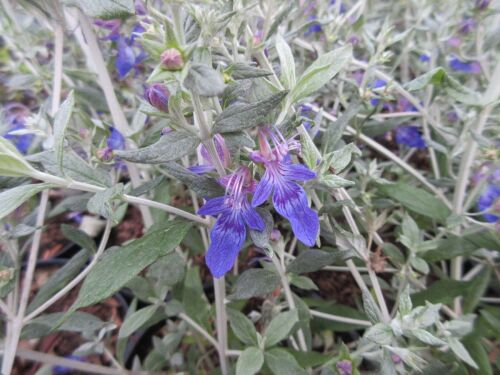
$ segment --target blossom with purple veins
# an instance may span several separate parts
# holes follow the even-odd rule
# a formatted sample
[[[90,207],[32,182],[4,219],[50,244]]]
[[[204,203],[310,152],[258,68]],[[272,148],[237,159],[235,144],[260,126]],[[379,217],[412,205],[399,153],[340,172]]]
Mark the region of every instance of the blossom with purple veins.
[[[231,164],[231,159],[230,152],[226,144],[224,139],[221,134],[216,134],[213,138],[216,150],[218,157],[222,164],[224,168],[228,168]],[[201,144],[199,150],[200,154],[202,158],[206,161],[206,164],[202,164],[193,166],[188,168],[191,172],[198,174],[202,174],[213,171],[215,169],[214,164],[215,164],[207,149],[205,145]]]
[[[247,230],[247,226],[251,229],[259,231],[263,231],[265,227],[265,223],[258,213],[248,202],[247,195],[255,190],[255,182],[252,178],[248,167],[241,166],[237,171],[220,179],[220,181],[226,188],[226,195],[210,199],[206,201],[205,205],[198,210],[198,214],[217,216],[217,220],[211,231],[210,237],[211,243],[207,251],[205,258],[206,263],[212,274],[216,278],[220,278],[231,269],[246,239]]]
[[[287,142],[279,132],[266,129],[259,129],[259,136],[260,152],[251,152],[250,156],[253,161],[264,165],[265,172],[256,188],[251,205],[255,207],[265,202],[272,193],[273,204],[278,213],[290,221],[295,236],[307,246],[314,246],[319,232],[319,221],[318,214],[309,207],[307,196],[304,190],[296,181],[307,181],[315,178],[316,174],[305,166],[300,164],[293,164],[289,152],[290,148]],[[269,144],[268,137],[272,141],[274,148]]]
[[[409,125],[401,125],[396,130],[396,142],[399,144],[407,145],[407,146],[419,149],[422,149],[426,147],[426,143],[417,127]]]
[[[104,29],[109,30],[110,33],[105,37],[102,39],[106,40],[117,41],[120,39],[120,32],[119,34],[121,24],[121,20],[119,19],[109,19],[111,20],[96,19],[94,22],[95,25],[99,27]]]
[[[456,58],[452,58],[449,62],[449,67],[454,70],[457,71],[469,74],[480,74],[481,72],[481,67],[479,62],[478,61],[466,62],[462,61],[455,57]]]

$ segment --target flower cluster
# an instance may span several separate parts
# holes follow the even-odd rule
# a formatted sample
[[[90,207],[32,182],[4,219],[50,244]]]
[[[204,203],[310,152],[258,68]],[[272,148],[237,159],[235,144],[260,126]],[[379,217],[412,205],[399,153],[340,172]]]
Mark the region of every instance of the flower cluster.
[[[246,226],[258,231],[264,231],[264,222],[255,209],[267,201],[271,194],[273,204],[277,212],[288,220],[297,239],[309,247],[314,245],[319,232],[319,219],[317,213],[310,208],[305,190],[296,182],[310,180],[316,177],[315,173],[302,164],[294,164],[289,151],[296,146],[293,142],[287,142],[279,131],[263,128],[258,131],[260,150],[250,153],[250,159],[264,167],[264,173],[258,183],[253,179],[248,168],[244,166],[239,167],[237,171],[220,179],[220,183],[227,188],[224,196],[209,199],[198,212],[198,214],[219,216],[211,233],[211,244],[206,255],[206,262],[213,275],[218,278],[222,276],[231,269],[246,238]],[[216,139],[216,146],[217,152],[222,161],[229,160],[229,155],[220,135]],[[253,197],[250,204],[246,196],[253,193]],[[208,154],[203,157],[210,163],[210,158]]]

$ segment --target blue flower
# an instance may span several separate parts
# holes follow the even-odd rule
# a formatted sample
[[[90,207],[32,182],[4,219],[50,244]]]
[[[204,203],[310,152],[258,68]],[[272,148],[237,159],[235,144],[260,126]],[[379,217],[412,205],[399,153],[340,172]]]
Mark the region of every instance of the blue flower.
[[[226,186],[226,195],[208,200],[205,204],[198,212],[197,214],[219,216],[210,234],[211,242],[206,254],[205,259],[207,265],[215,278],[220,278],[231,269],[246,239],[246,226],[258,231],[263,231],[265,227],[265,223],[258,213],[249,203],[246,195],[255,189],[255,183],[252,179],[248,168],[242,166],[234,173],[222,178],[220,182]]]
[[[480,196],[477,202],[477,206],[478,210],[482,212],[487,211],[495,211],[500,214],[500,186],[489,184]],[[489,222],[494,223],[500,220],[500,216],[492,213],[484,213],[483,216],[485,220]]]
[[[462,61],[455,57],[456,58],[452,58],[449,62],[449,67],[454,70],[457,71],[469,74],[480,74],[481,72],[481,67],[478,61],[466,62]]]
[[[419,56],[419,60],[422,62],[429,62],[430,60],[430,56],[427,54],[422,54]]]
[[[377,79],[375,80],[369,84],[368,85],[369,88],[375,89],[383,87],[387,85],[387,81],[381,79]]]
[[[134,45],[134,38],[128,39],[120,36],[117,43],[118,51],[115,61],[115,66],[118,72],[119,78],[122,79],[133,69],[137,67],[146,57],[146,55],[142,48]]]
[[[112,150],[121,150],[125,149],[125,143],[126,145],[125,139],[121,133],[115,128],[111,126],[110,130],[110,134],[108,138],[107,139],[107,146]]]
[[[308,21],[316,21],[315,23],[311,24],[308,28],[308,29],[304,34],[304,36],[307,36],[311,34],[321,32],[322,30],[321,24],[317,23],[317,17],[316,15],[312,15],[308,17]]]
[[[265,202],[272,193],[273,204],[278,213],[290,221],[295,236],[307,246],[314,246],[319,232],[319,219],[317,213],[310,208],[308,204],[307,196],[304,190],[296,181],[306,181],[315,178],[316,174],[305,166],[300,164],[293,164],[290,157],[288,144],[281,134],[267,129],[260,129],[259,134],[260,152],[253,152],[250,156],[256,162],[264,164],[265,172],[255,191],[251,205],[255,207]],[[272,149],[268,141],[268,136],[272,141],[275,149]]]
[[[398,144],[402,144],[419,149],[422,149],[426,147],[426,144],[419,131],[417,127],[408,125],[401,125],[396,130],[396,141]]]
[[[27,154],[28,151],[34,139],[34,134],[12,134],[17,131],[27,129],[22,122],[18,120],[14,120],[10,127],[8,131],[4,136],[4,138],[10,140],[22,154]]]

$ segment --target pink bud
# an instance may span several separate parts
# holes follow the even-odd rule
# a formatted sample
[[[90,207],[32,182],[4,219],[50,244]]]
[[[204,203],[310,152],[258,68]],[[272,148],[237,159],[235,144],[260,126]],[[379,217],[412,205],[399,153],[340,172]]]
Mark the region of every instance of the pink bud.
[[[181,70],[184,65],[184,63],[182,55],[180,51],[175,48],[171,48],[166,50],[161,54],[161,62],[163,67],[167,70]]]
[[[170,93],[166,86],[160,83],[155,83],[146,89],[146,97],[149,103],[154,107],[164,112],[168,112],[168,104]]]

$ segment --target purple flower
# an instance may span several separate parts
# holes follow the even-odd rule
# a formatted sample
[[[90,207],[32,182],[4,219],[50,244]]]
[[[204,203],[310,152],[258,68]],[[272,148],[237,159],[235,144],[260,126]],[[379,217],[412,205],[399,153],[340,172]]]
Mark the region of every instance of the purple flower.
[[[69,374],[73,372],[73,368],[68,367],[61,365],[57,365],[53,367],[52,372],[55,375],[64,375]],[[85,362],[85,358],[80,356],[73,355],[69,355],[64,357],[64,358],[72,360],[81,362]]]
[[[168,104],[170,93],[168,89],[164,84],[159,83],[155,83],[146,89],[145,96],[148,101],[151,105],[159,110],[164,112],[168,112]]]
[[[142,16],[147,14],[147,13],[146,9],[142,0],[135,0],[135,9],[136,15],[140,15]]]
[[[467,34],[471,32],[476,26],[477,25],[475,20],[471,18],[466,18],[468,19],[463,20],[460,25],[459,28],[459,32],[462,34]]]
[[[447,117],[448,121],[453,122],[455,122],[459,120],[459,117],[457,112],[455,111],[451,111],[447,113]]]
[[[368,87],[373,89],[377,89],[383,87],[387,85],[387,81],[381,79],[377,79],[372,82],[368,84]]]
[[[117,41],[121,38],[119,32],[121,24],[121,20],[119,19],[104,20],[102,19],[96,19],[94,22],[95,25],[99,27],[110,31],[110,32],[107,36],[102,39],[106,40]]]
[[[469,74],[480,74],[481,72],[481,67],[479,62],[475,61],[470,62],[466,62],[462,61],[457,58],[452,58],[449,62],[449,64],[450,68],[456,71],[458,71]]]
[[[429,62],[430,60],[430,56],[427,54],[422,54],[419,56],[419,60],[422,62]]]
[[[265,172],[257,186],[251,205],[255,207],[265,202],[273,192],[273,205],[278,212],[290,221],[295,236],[307,246],[313,246],[319,233],[319,219],[317,213],[309,207],[305,190],[295,181],[304,181],[314,179],[317,175],[302,164],[292,164],[287,142],[279,132],[274,132],[267,129],[259,129],[260,152],[253,152],[250,156],[255,162],[264,164]],[[275,149],[272,149],[268,141],[268,136],[272,141]]]
[[[448,45],[452,46],[453,47],[459,47],[461,45],[462,41],[459,37],[452,37],[447,40]]]
[[[478,10],[482,10],[486,9],[489,5],[491,1],[492,0],[476,0],[476,7]]]
[[[352,373],[352,362],[348,360],[342,360],[338,362],[337,361],[336,368],[340,375],[351,375]]]
[[[225,142],[224,138],[220,134],[216,134],[213,139],[218,156],[224,168],[228,168],[231,163],[231,157],[230,152]],[[206,147],[202,144],[199,149],[200,154],[207,163],[194,166],[187,168],[191,171],[197,174],[203,174],[211,171],[215,169],[213,160],[208,151]]]
[[[35,136],[32,134],[15,134],[16,131],[25,130],[26,128],[22,122],[18,120],[14,120],[10,127],[8,131],[4,136],[4,138],[10,140],[22,154],[27,154],[28,151],[33,141]]]
[[[226,195],[207,200],[205,204],[198,212],[197,214],[219,216],[210,234],[211,243],[205,257],[206,264],[215,278],[220,278],[231,269],[246,238],[246,225],[254,230],[263,231],[265,227],[265,223],[258,213],[249,203],[247,199],[247,194],[252,192],[255,188],[255,184],[247,167],[242,166],[234,173],[224,177],[220,181],[226,188]]]
[[[426,144],[419,131],[417,127],[409,125],[401,125],[396,130],[396,141],[398,144],[402,144],[419,149],[422,149],[426,147]]]
[[[489,211],[493,211],[500,214],[500,186],[489,184],[485,189],[479,197],[477,203],[477,207],[480,212]],[[494,223],[500,220],[500,216],[496,214],[490,213],[485,213],[482,215],[487,222]]]
[[[125,139],[121,133],[115,128],[111,126],[110,130],[110,134],[108,138],[107,139],[107,146],[112,150],[121,150],[125,149]]]
[[[404,97],[403,98],[402,96],[397,99],[397,110],[401,112],[418,112],[417,108]]]
[[[162,53],[160,57],[163,68],[170,71],[180,70],[184,66],[184,62],[183,57],[181,53],[178,49],[174,48],[169,48]]]
[[[304,36],[308,36],[311,34],[321,32],[322,30],[321,24],[320,24],[315,20],[317,20],[317,16],[315,15],[311,15],[307,18],[309,22],[310,21],[316,21],[308,27],[307,31],[304,34]]]
[[[118,52],[115,61],[115,66],[118,72],[119,78],[121,79],[125,78],[130,71],[138,66],[146,57],[145,52],[139,47],[134,48],[134,40],[125,38],[121,36],[118,40]]]

